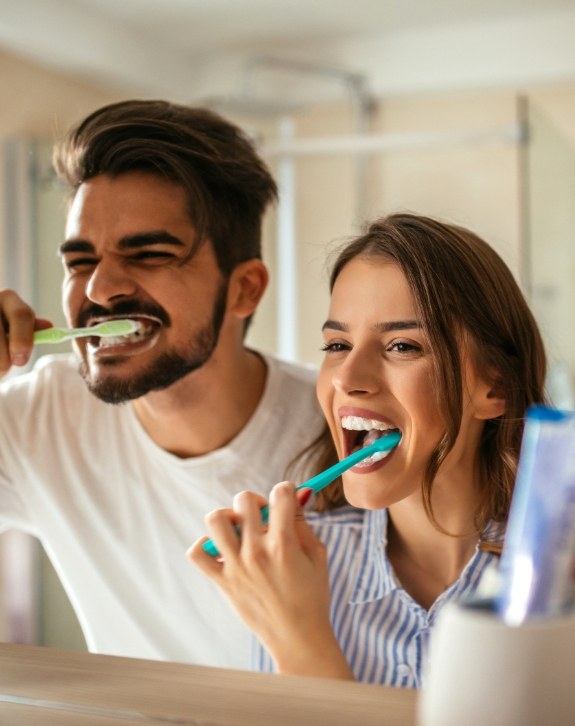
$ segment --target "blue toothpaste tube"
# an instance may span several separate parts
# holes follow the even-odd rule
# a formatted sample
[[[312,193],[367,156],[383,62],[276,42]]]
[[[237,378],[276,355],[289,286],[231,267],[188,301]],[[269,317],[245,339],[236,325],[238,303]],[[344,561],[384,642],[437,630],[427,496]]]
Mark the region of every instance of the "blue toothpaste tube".
[[[575,601],[575,412],[560,411],[542,406],[533,406],[527,412],[517,476],[500,567],[500,591],[495,603],[496,609],[508,625],[519,625],[532,616],[557,617],[573,609]]]

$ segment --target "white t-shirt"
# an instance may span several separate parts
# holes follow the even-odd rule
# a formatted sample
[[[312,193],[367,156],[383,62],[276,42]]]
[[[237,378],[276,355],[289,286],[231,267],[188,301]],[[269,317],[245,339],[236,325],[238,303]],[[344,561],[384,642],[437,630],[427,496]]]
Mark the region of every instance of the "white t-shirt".
[[[217,507],[230,506],[235,493],[247,488],[266,494],[274,483],[285,478],[286,466],[319,432],[324,424],[315,396],[315,371],[267,357],[268,374],[263,398],[248,424],[229,445],[203,456],[183,460],[158,447],[141,427],[130,405],[107,405],[89,393],[77,370],[74,356],[44,356],[31,372],[0,385],[0,528],[20,528],[40,538],[58,573],[76,611],[90,651],[125,656],[176,661],[235,668],[249,668],[251,636],[218,589],[184,556],[191,542],[205,533],[204,514]]]

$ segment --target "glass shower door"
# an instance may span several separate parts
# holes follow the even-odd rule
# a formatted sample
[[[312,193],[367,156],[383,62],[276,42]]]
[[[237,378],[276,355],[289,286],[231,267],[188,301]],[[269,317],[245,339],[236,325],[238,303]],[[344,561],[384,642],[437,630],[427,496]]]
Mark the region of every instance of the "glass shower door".
[[[532,103],[525,103],[524,107],[528,141],[525,146],[523,175],[524,189],[524,217],[526,245],[523,269],[526,291],[544,337],[550,364],[548,387],[552,402],[559,408],[575,408],[575,147],[555,127],[550,119]]]

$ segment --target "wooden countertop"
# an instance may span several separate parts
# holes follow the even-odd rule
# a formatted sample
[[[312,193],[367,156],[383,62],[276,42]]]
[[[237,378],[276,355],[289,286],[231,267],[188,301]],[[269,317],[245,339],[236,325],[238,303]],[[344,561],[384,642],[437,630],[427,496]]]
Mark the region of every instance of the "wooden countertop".
[[[0,724],[23,726],[110,726],[114,724],[168,724],[179,726],[338,726],[413,726],[416,721],[416,691],[330,680],[255,673],[182,664],[82,653],[42,647],[0,644]]]

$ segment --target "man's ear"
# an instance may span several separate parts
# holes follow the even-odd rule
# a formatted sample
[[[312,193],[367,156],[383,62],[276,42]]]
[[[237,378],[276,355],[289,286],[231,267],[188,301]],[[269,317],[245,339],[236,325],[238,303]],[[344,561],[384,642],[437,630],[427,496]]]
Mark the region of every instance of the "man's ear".
[[[260,259],[254,258],[241,263],[231,272],[228,290],[228,312],[233,314],[240,318],[246,318],[254,313],[267,287],[269,276],[266,266]]]

